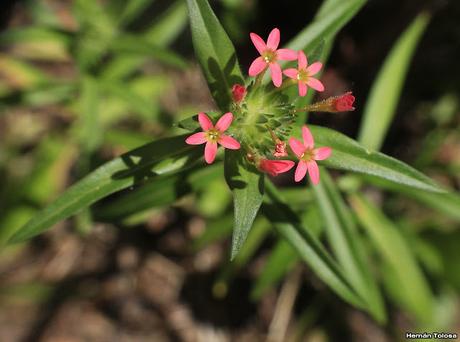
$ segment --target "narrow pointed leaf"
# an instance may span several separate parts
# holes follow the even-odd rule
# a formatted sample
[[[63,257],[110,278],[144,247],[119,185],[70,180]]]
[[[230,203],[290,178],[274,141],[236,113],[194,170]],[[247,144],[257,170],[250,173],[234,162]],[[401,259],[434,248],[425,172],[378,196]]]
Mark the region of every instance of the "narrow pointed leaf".
[[[314,21],[303,30],[287,44],[287,47],[296,50],[304,50],[307,55],[315,49],[320,44],[322,39],[332,39],[335,34],[352,19],[366,2],[366,0],[357,0],[341,1],[333,0],[331,1],[325,1]]]
[[[397,277],[398,291],[407,310],[414,314],[420,322],[426,324],[432,321],[434,299],[429,286],[418,264],[408,243],[397,227],[375,206],[363,196],[356,194],[350,197],[351,204],[360,221],[362,226],[366,231],[386,266],[390,268],[392,272]]]
[[[404,82],[410,65],[410,61],[420,39],[429,21],[429,15],[423,12],[415,19],[407,30],[403,33],[394,46],[385,61],[370,92],[364,111],[364,119],[359,134],[359,141],[365,146],[371,149],[379,150],[382,144],[395,113],[397,104],[401,95]]]
[[[192,37],[195,53],[203,71],[212,95],[220,109],[224,111],[228,109],[231,102],[231,89],[234,84],[243,82],[243,79],[233,44],[212,10],[207,0],[186,0],[188,5]]]
[[[344,268],[346,277],[365,301],[368,306],[367,309],[377,321],[384,323],[385,319],[385,312],[381,296],[375,280],[370,270],[370,265],[368,261],[369,256],[366,251],[362,241],[362,237],[358,233],[357,228],[351,213],[343,200],[326,170],[321,169],[321,181],[318,185],[313,187],[320,208],[324,217],[327,237],[333,251],[340,265]]]
[[[245,241],[260,207],[262,203],[264,191],[264,175],[259,172],[251,165],[249,165],[241,151],[226,150],[225,157],[225,177],[228,184],[233,193],[234,205],[234,214],[235,218],[231,252],[231,260],[235,257]]]
[[[437,192],[445,192],[437,186],[433,180],[406,164],[400,161],[379,152],[373,152],[367,149],[352,139],[336,131],[323,127],[309,125],[310,128],[317,144],[321,146],[328,146],[332,148],[332,153],[331,157],[321,163],[329,167],[343,170],[347,170],[364,174],[376,176],[393,182],[428,191]]]
[[[71,187],[57,199],[38,213],[10,239],[10,242],[18,242],[26,240],[50,228],[55,224],[73,215],[102,198],[108,195],[150,178],[163,174],[181,169],[197,159],[196,155],[190,153],[191,147],[185,144],[185,136],[177,136],[156,141],[145,145],[132,151],[128,152],[96,169]]]
[[[341,297],[350,303],[361,308],[365,306],[360,296],[356,292],[353,287],[345,277],[343,268],[339,266],[329,253],[323,246],[318,239],[313,236],[307,227],[302,226],[301,221],[297,215],[292,211],[288,205],[284,203],[277,190],[271,182],[267,182],[266,186],[267,192],[266,200],[263,207],[263,213],[270,220],[277,231],[294,249],[303,261],[307,263],[319,278]]]

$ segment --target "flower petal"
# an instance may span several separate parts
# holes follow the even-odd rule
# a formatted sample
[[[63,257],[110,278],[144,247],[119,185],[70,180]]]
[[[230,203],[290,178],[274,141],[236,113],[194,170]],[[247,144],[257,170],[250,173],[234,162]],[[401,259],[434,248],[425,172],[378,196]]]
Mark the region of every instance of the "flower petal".
[[[295,50],[287,49],[278,49],[277,52],[277,58],[280,60],[292,61],[297,59],[297,53]]]
[[[206,114],[202,112],[201,111],[198,115],[198,120],[200,125],[204,132],[205,131],[212,129],[214,126],[212,122]]]
[[[267,66],[267,64],[262,57],[257,57],[252,63],[249,69],[249,76],[254,77],[261,73]]]
[[[264,51],[267,50],[267,46],[264,41],[260,36],[255,33],[250,33],[250,37],[254,45],[260,54],[263,54]]]
[[[306,69],[309,75],[314,75],[320,71],[322,67],[322,63],[320,62],[316,62],[307,67],[307,69]]]
[[[233,114],[230,112],[229,112],[225,114],[216,122],[215,128],[221,132],[222,132],[226,131],[231,124],[233,120]]]
[[[298,65],[299,69],[303,69],[307,67],[308,64],[306,55],[305,54],[303,51],[298,51]]]
[[[314,185],[318,184],[320,179],[319,170],[317,163],[315,161],[311,161],[307,163],[308,171],[311,181]]]
[[[290,170],[295,164],[295,162],[288,160],[273,160],[275,161],[270,161],[270,162],[277,174],[286,172]]]
[[[291,137],[289,140],[289,144],[291,149],[298,158],[302,158],[301,157],[304,153],[306,149],[306,148],[302,142],[297,139]]]
[[[311,132],[305,124],[302,128],[302,135],[304,143],[305,148],[308,149],[312,149],[314,146],[314,139],[311,133]]]
[[[206,140],[206,136],[204,132],[199,132],[187,137],[188,138],[184,141],[188,144],[191,145],[199,145],[204,143],[208,140]]]
[[[324,87],[322,83],[318,80],[314,78],[309,78],[307,82],[307,85],[316,90],[322,92],[320,91],[324,91]]]
[[[289,69],[285,69],[283,72],[286,76],[292,79],[297,79],[298,71],[297,69],[291,68]]]
[[[206,143],[205,147],[205,151],[204,155],[205,157],[205,161],[209,164],[213,163],[213,162],[215,159],[217,152],[217,143],[215,142],[210,142],[210,141]]]
[[[298,82],[299,96],[303,96],[302,97],[306,95],[307,93],[307,89],[308,89],[307,85],[303,82]]]
[[[304,161],[300,161],[297,166],[295,173],[295,178],[294,176],[295,182],[300,182],[305,176],[307,172],[307,163]]]
[[[314,159],[317,160],[323,160],[328,159],[332,152],[332,149],[329,147],[321,147],[314,150]]]
[[[276,63],[270,63],[270,67],[272,80],[275,87],[280,87],[282,83],[282,73],[280,65]]]
[[[270,49],[274,51],[278,48],[280,40],[280,32],[278,28],[274,28],[270,33],[268,38],[267,41],[267,48]]]
[[[225,148],[235,150],[240,149],[240,144],[238,141],[231,137],[226,135],[221,135],[221,136],[218,142],[221,145]]]

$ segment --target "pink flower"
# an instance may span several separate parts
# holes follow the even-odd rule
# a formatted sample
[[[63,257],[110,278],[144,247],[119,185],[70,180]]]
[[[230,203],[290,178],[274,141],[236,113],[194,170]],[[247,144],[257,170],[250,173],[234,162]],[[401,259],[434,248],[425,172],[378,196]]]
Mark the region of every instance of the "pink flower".
[[[236,103],[240,103],[245,98],[246,94],[246,89],[243,85],[237,84],[235,84],[232,88],[232,97],[234,102]]]
[[[298,81],[299,96],[304,96],[307,94],[308,86],[318,91],[324,91],[324,87],[322,83],[318,80],[311,77],[319,72],[322,67],[322,62],[316,62],[309,66],[308,67],[307,57],[303,51],[298,51],[298,69],[291,68],[284,70],[284,74],[288,77]]]
[[[293,161],[287,160],[275,160],[261,159],[259,162],[258,167],[261,171],[265,172],[273,176],[277,176],[278,174],[286,172],[290,170],[295,164]]]
[[[276,87],[280,87],[282,83],[282,73],[280,65],[278,64],[278,60],[294,60],[298,57],[294,50],[286,49],[278,49],[280,41],[280,29],[274,28],[269,35],[266,44],[260,36],[254,33],[250,33],[250,37],[254,45],[260,54],[261,56],[254,60],[249,69],[249,75],[253,77],[258,75],[268,67],[270,68],[273,83]]]
[[[295,181],[298,182],[304,178],[308,170],[309,175],[312,182],[315,185],[319,183],[319,169],[316,160],[322,160],[326,159],[330,156],[332,151],[330,147],[321,147],[314,150],[314,140],[310,131],[307,126],[303,126],[302,129],[303,143],[295,138],[290,138],[289,143],[291,149],[299,159],[299,161],[295,173]]]
[[[354,100],[355,102],[355,98],[352,94],[352,92],[348,92],[339,96],[335,97],[333,102],[334,108],[337,112],[352,111],[356,110],[353,106]]]
[[[198,119],[203,132],[196,133],[190,136],[186,139],[186,143],[190,145],[198,145],[206,143],[204,154],[206,162],[209,164],[213,163],[217,152],[217,142],[225,148],[236,150],[240,148],[240,143],[231,137],[223,134],[228,128],[232,122],[233,118],[233,114],[229,112],[221,117],[214,126],[208,116],[204,113],[198,113]]]

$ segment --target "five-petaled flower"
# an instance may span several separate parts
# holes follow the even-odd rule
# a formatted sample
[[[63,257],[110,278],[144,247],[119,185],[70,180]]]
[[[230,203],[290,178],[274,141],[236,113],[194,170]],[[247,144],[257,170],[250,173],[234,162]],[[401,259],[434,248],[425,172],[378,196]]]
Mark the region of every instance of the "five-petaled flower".
[[[299,160],[295,173],[295,181],[298,182],[304,178],[308,170],[309,175],[312,182],[315,185],[319,183],[319,169],[316,160],[322,160],[326,159],[330,156],[332,151],[330,147],[326,147],[314,148],[314,139],[310,131],[307,126],[303,126],[302,131],[303,143],[297,139],[291,137],[289,141],[290,148],[298,158]]]
[[[277,176],[278,174],[286,172],[290,170],[295,164],[293,161],[287,160],[275,160],[261,159],[259,162],[258,167],[261,171],[265,172],[273,176]]]
[[[276,87],[280,87],[282,83],[282,74],[281,67],[278,63],[279,60],[286,60],[291,61],[297,59],[297,54],[294,50],[288,49],[278,49],[280,41],[280,29],[274,28],[270,33],[266,44],[264,41],[259,35],[252,33],[250,35],[251,40],[261,56],[254,60],[249,69],[249,75],[253,77],[258,75],[269,67],[270,69],[273,83]]]
[[[324,87],[322,83],[318,80],[312,76],[318,73],[322,67],[322,62],[316,62],[308,66],[307,57],[303,51],[298,51],[298,69],[292,68],[284,70],[283,73],[290,78],[296,80],[298,83],[299,96],[304,96],[307,94],[308,86],[318,91],[324,91]]]
[[[348,92],[339,96],[335,97],[333,102],[334,108],[337,112],[352,111],[356,110],[353,106],[354,100],[355,102],[355,98],[352,94],[352,92]]]
[[[203,132],[199,132],[190,136],[186,139],[186,143],[190,145],[197,145],[206,143],[204,154],[206,162],[209,164],[213,163],[217,152],[218,143],[224,147],[224,148],[236,150],[240,148],[240,143],[230,136],[223,134],[231,124],[233,119],[233,114],[229,112],[223,115],[217,122],[215,126],[206,114],[202,112],[198,114],[198,120]]]

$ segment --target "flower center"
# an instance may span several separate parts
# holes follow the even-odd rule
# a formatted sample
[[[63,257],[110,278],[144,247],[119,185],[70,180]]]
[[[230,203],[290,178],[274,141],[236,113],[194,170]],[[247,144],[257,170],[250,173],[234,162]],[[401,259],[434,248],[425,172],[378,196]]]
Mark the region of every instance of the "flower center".
[[[206,139],[211,142],[218,142],[219,138],[220,140],[221,132],[215,129],[211,129],[207,131],[206,132]]]
[[[298,70],[297,78],[298,80],[303,82],[307,82],[310,76],[306,69],[302,69]]]
[[[308,149],[301,155],[300,159],[306,162],[310,162],[310,161],[314,160],[314,150],[312,149]]]
[[[266,50],[262,55],[263,58],[266,63],[269,64],[275,62],[276,62],[277,56],[276,52],[272,50]]]

